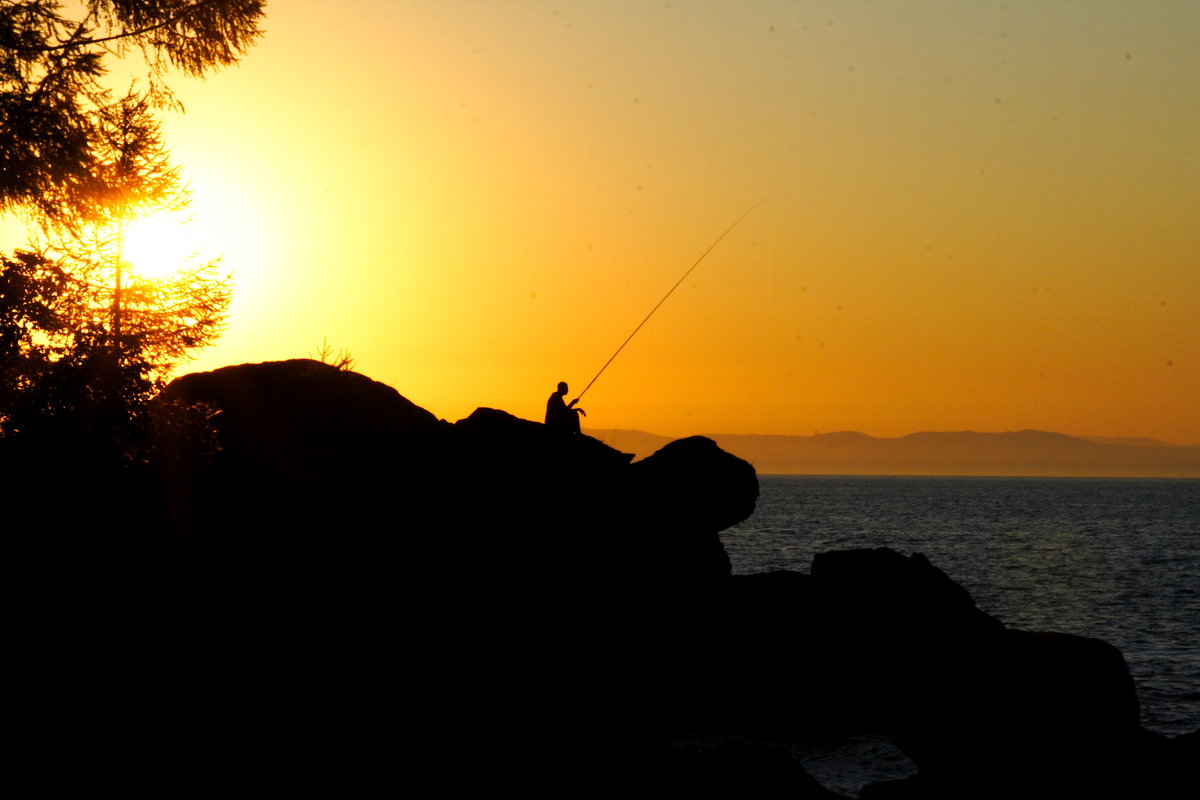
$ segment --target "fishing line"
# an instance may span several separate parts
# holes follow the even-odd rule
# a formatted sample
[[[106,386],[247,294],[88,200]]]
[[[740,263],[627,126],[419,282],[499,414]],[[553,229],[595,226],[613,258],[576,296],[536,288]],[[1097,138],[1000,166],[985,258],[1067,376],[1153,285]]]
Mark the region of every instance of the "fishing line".
[[[703,260],[743,219],[766,201],[770,197],[764,197],[752,206],[733,222],[699,257],[683,275],[657,303],[601,368],[598,372],[576,398],[577,402],[594,383],[636,334]]]

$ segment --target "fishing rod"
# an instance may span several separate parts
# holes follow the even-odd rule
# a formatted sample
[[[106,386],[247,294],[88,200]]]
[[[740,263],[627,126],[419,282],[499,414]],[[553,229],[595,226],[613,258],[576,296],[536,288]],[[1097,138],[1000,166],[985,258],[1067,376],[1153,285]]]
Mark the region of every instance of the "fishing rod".
[[[577,402],[595,382],[637,333],[701,262],[740,222],[769,198],[764,197],[752,206],[740,216],[709,246],[682,276],[658,302],[605,363],[598,372],[579,394],[574,401]]]

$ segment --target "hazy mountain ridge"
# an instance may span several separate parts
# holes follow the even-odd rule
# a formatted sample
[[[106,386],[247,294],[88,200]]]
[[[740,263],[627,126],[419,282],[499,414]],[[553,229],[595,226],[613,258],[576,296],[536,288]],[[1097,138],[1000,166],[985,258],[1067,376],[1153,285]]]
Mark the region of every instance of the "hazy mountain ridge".
[[[1152,447],[1172,447],[1181,445],[1175,445],[1156,439],[1144,437],[1080,437],[1090,441],[1102,444],[1111,444],[1127,446]]]
[[[1173,445],[1152,439],[1130,438],[1077,437],[1053,432],[1026,430],[1012,432],[984,433],[972,431],[942,432],[926,431],[895,438],[880,438],[853,431],[846,431],[803,436],[736,434],[705,434],[724,449],[752,463],[760,474],[1014,475],[1080,477],[1200,477],[1200,446]],[[673,439],[636,430],[590,430],[588,434],[642,459]]]

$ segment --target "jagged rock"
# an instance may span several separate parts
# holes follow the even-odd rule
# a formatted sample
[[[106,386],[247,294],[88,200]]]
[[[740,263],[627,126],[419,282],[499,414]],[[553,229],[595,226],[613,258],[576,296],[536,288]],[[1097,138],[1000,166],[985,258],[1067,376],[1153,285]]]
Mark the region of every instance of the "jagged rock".
[[[616,585],[627,599],[648,591],[652,562],[629,557],[631,542],[677,540],[721,561],[718,571],[729,573],[716,532],[750,515],[758,490],[753,468],[703,439],[677,441],[641,464],[590,437],[563,435],[495,409],[482,408],[451,426],[383,384],[309,359],[233,366],[177,378],[163,392],[160,402],[207,403],[214,409],[218,450],[211,464],[174,476],[170,483],[172,529],[183,561],[194,574],[241,573],[234,578],[255,584],[308,582],[307,588],[353,586],[356,592],[391,581],[388,574],[409,574],[413,586],[432,579],[426,565],[454,564],[474,590],[484,593],[504,584],[506,601],[531,616],[555,593],[578,599],[595,587],[594,609]],[[475,591],[456,593],[454,608],[471,604]],[[388,533],[377,530],[388,519]]]
[[[633,456],[619,451],[589,436],[566,435],[537,422],[521,419],[501,410],[478,407],[470,416],[455,423],[454,427],[462,443],[470,447],[473,455],[493,458],[504,462],[562,474],[564,465],[572,469],[583,469],[590,475],[599,471],[617,469],[630,463]]]
[[[705,751],[695,747],[667,748],[662,787],[668,797],[789,798],[793,800],[836,800],[845,796],[832,792],[819,785],[794,758],[781,748],[764,747],[740,742],[730,742]]]
[[[997,635],[1004,629],[1001,623],[978,609],[968,593],[918,552],[907,557],[887,548],[819,552],[814,558],[811,569],[815,592],[822,606],[823,617],[831,627],[830,636],[845,639],[844,646],[876,650],[898,646],[910,646],[917,643],[932,644],[953,639],[956,647],[966,638],[971,640]],[[840,637],[839,622],[847,627],[848,636]]]
[[[825,739],[862,731],[864,721],[848,691],[834,689],[842,674],[831,667],[827,649],[817,635],[813,582],[809,575],[788,570],[730,577],[721,588],[665,595],[663,623],[659,640],[663,646],[663,666],[658,694],[664,707],[668,734],[681,736],[698,732],[788,740],[801,735]]]
[[[453,425],[453,436],[443,444],[446,476],[460,476],[461,490],[469,493],[470,503],[458,506],[475,524],[491,527],[508,522],[521,526],[521,540],[505,539],[510,546],[537,547],[547,543],[546,538],[561,540],[556,547],[571,546],[582,537],[596,536],[620,523],[631,500],[628,486],[630,457],[590,437],[564,434],[496,409],[480,408]],[[531,551],[529,558],[544,565],[545,556]]]
[[[821,553],[814,560],[811,576],[785,572],[732,578],[691,606],[668,655],[668,684],[684,688],[666,692],[677,729],[780,737],[877,731],[887,733],[921,770],[917,778],[874,786],[863,797],[961,798],[1093,796],[1106,786],[1126,791],[1162,784],[1158,776],[1176,773],[1180,762],[1172,747],[1138,728],[1138,703],[1129,671],[1119,651],[1100,640],[1064,634],[1012,630],[978,609],[968,594],[922,556],[879,549]]]
[[[852,677],[869,714],[917,765],[926,784],[954,787],[953,792],[1028,792],[1033,784],[1054,784],[1060,791],[1087,774],[1114,776],[1113,766],[1130,747],[1138,731],[1138,703],[1130,673],[1119,651],[1102,641],[1064,634],[1010,630],[976,608],[968,594],[918,553],[906,558],[888,550],[823,553],[814,558],[812,573],[819,611],[829,633],[824,641],[843,675]]]
[[[877,699],[874,704],[892,738],[920,769],[923,779],[959,796],[1059,796],[1094,779],[1116,786],[1128,784],[1138,734],[1138,705],[1129,671],[1119,651],[1100,640],[1062,634],[1006,630],[998,641],[964,646],[955,659],[954,653],[916,653],[903,672],[911,677],[908,686],[894,687],[898,697]]]
[[[223,676],[212,691],[240,703],[256,697],[255,681],[241,677],[249,666],[273,677],[272,695],[301,698],[314,717],[285,731],[266,725],[281,742],[306,753],[327,745],[341,753],[370,743],[342,733],[379,714],[399,719],[425,743],[416,758],[446,771],[467,765],[490,782],[566,792],[614,773],[609,739],[614,729],[642,741],[654,727],[648,677],[658,648],[651,611],[662,583],[652,552],[661,527],[680,541],[701,541],[751,513],[758,488],[753,469],[707,442],[683,442],[644,466],[589,437],[562,435],[495,409],[480,409],[454,425],[440,421],[383,384],[307,360],[242,365],[180,378],[165,391],[161,402],[207,402],[217,409],[215,458],[178,477],[171,528],[186,568],[177,593],[199,597],[177,629],[191,629],[207,672]],[[488,746],[464,749],[459,743],[482,732]],[[217,664],[237,652],[236,673],[222,673]],[[329,735],[354,743],[336,748]]]

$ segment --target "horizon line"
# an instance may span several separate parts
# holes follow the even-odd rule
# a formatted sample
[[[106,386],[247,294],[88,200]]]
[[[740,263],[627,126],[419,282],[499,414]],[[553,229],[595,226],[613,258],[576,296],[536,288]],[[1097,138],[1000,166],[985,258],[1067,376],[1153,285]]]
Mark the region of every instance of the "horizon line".
[[[707,432],[677,436],[657,433],[637,428],[592,428],[585,427],[584,431],[635,433],[673,440],[682,439],[697,435],[712,438],[719,437],[750,436],[766,438],[797,438],[808,439],[824,436],[834,436],[848,434],[879,440],[897,440],[925,434],[954,435],[969,434],[991,436],[1014,435],[1031,433],[1063,437],[1098,444],[1116,446],[1137,446],[1132,444],[1120,444],[1124,442],[1150,442],[1166,447],[1195,448],[1200,447],[1200,443],[1188,444],[1173,442],[1150,436],[1108,436],[1084,434],[1072,434],[1036,428],[1024,428],[1016,430],[986,431],[971,429],[945,430],[924,429],[896,436],[883,436],[852,429],[844,429],[832,431],[818,431],[812,434],[736,433]]]

